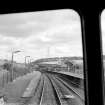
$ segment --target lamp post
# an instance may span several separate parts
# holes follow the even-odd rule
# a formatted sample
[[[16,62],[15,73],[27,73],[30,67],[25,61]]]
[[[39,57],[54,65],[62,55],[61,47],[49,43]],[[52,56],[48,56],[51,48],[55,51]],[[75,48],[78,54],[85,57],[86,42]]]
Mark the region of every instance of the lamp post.
[[[12,54],[11,67],[11,80],[12,82],[14,78],[13,73],[14,75],[13,68],[14,58],[14,54],[21,52],[22,51],[16,50],[18,51],[13,51]]]
[[[27,71],[27,58],[31,56],[25,56],[25,68]]]
[[[26,62],[28,57],[31,57],[29,56],[25,56],[25,68],[27,64]]]
[[[30,59],[29,66],[30,70],[32,71],[32,63],[34,60],[35,59]]]

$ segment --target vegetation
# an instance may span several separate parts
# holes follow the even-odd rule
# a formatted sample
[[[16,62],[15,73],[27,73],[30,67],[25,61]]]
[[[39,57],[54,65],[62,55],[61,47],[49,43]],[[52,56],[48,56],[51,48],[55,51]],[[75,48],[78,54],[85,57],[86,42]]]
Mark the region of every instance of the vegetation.
[[[2,65],[3,69],[7,69],[5,70],[9,71],[11,70],[11,63],[5,63]]]
[[[29,69],[29,68],[24,66],[24,65],[19,64],[15,63],[14,65],[13,63],[13,70],[14,76],[15,78],[26,74],[31,71]],[[6,70],[10,72],[11,72],[12,66],[10,62],[7,62],[5,63],[1,66],[2,70]]]

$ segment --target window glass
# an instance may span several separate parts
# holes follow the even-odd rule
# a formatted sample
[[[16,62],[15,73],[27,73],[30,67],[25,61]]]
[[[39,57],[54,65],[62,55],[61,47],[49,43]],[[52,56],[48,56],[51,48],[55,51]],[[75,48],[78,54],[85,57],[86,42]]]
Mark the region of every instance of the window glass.
[[[104,48],[105,44],[105,9],[102,13],[101,18],[101,29],[102,33],[101,31],[102,35],[102,43],[103,55],[103,65],[105,69],[105,46]],[[104,71],[104,73],[105,73],[105,72]]]
[[[104,75],[104,80],[105,78],[105,11],[104,9],[101,15],[101,27],[102,39],[102,50],[103,52],[102,51],[103,55],[103,63]],[[104,90],[104,96],[105,94],[105,89]],[[103,87],[105,88],[105,86]],[[104,104],[105,104],[105,103],[104,102]]]
[[[84,80],[83,69],[84,71],[83,64],[83,57],[81,28],[80,17],[77,12],[73,10],[65,9],[55,10],[43,11],[31,12],[17,13],[0,15],[0,67],[1,71],[0,76],[0,89],[5,91],[1,91],[1,101],[5,101],[7,103],[24,103],[28,105],[84,105],[84,86],[83,82]]]

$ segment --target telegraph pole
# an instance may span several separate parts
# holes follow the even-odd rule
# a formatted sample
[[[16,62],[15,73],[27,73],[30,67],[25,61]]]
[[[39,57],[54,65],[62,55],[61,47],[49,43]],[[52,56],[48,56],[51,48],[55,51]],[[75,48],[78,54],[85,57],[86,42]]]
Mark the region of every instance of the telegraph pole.
[[[13,62],[14,64],[14,54],[22,51],[16,50],[18,51],[13,51],[12,54],[11,67],[11,74],[10,72],[11,76],[11,83],[13,81],[14,77],[13,66],[14,66]]]

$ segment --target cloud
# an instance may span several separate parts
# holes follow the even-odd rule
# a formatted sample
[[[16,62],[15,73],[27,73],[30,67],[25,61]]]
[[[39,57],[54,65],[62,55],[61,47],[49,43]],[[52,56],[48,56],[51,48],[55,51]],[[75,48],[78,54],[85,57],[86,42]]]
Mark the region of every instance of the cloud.
[[[47,55],[55,57],[56,56],[84,56],[81,54],[83,54],[82,50],[82,46],[81,45],[80,47],[81,43],[76,43],[80,45],[71,45],[70,47],[70,43],[65,43],[67,44],[63,44],[52,46],[49,47],[49,54],[47,53],[46,52],[47,56],[49,56]],[[46,48],[46,51],[48,51],[48,48]]]
[[[80,20],[79,15],[75,12],[71,10],[57,10],[53,11],[35,12],[26,13],[12,14],[4,15],[0,16],[0,49],[3,49],[2,54],[4,57],[3,52],[7,53],[8,51],[10,58],[10,53],[14,50],[19,50],[23,51],[15,56],[15,60],[20,61],[22,60],[24,63],[24,56],[26,55],[30,55],[34,58],[48,57],[46,56],[48,56],[47,51],[48,51],[48,47],[50,47],[51,53],[51,57],[54,56],[62,56],[77,55],[81,55],[81,45],[82,47],[81,40],[81,31]]]
[[[15,14],[1,15],[0,18],[0,33],[4,34],[5,36],[20,37],[25,37],[29,36],[33,31],[36,34],[40,32],[41,31],[46,31],[49,27],[53,27],[59,24],[63,24],[65,25],[67,23],[71,24],[74,21],[78,21],[79,19],[79,18],[76,12],[69,10],[54,10],[56,11],[51,11],[37,12],[23,13]]]
[[[0,35],[0,45],[5,45],[10,46],[15,44],[16,42],[15,43],[16,40],[15,39],[10,37],[6,37],[2,35]]]
[[[69,24],[56,26],[48,29],[47,31],[41,32],[35,35],[34,34],[29,37],[28,36],[27,42],[31,44],[40,45],[46,45],[50,44],[48,45],[52,44],[55,45],[53,44],[65,43],[75,41],[81,41],[81,31],[79,23],[74,23],[76,24]]]

